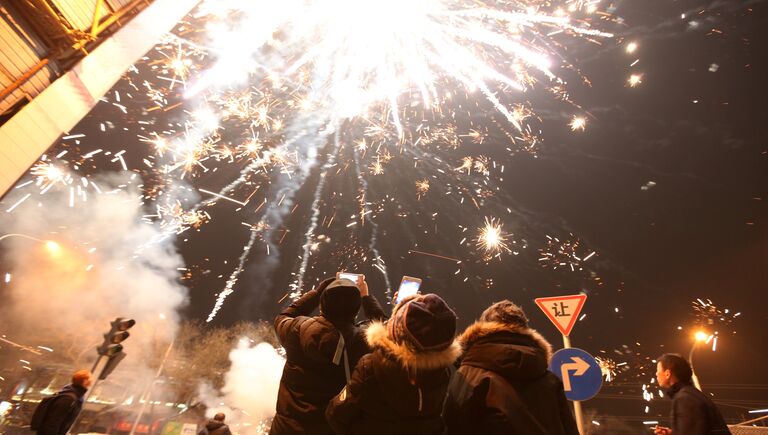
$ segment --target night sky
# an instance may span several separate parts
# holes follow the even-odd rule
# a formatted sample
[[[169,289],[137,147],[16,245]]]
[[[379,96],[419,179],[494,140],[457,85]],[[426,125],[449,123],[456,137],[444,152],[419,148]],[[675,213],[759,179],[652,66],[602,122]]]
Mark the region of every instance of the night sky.
[[[348,226],[360,212],[360,181],[356,175],[354,143],[364,132],[361,122],[346,122],[340,130],[338,163],[329,170],[318,204],[320,223],[336,215],[334,226],[319,226],[314,235],[319,247],[310,257],[304,289],[341,269],[367,274],[372,293],[385,300],[384,275],[374,267],[370,243],[373,234],[393,287],[403,275],[422,277],[423,291],[441,294],[457,312],[461,328],[469,324],[491,303],[506,297],[524,306],[534,326],[558,348],[562,340],[533,302],[534,297],[587,293],[586,318],[577,323],[571,336],[574,346],[628,365],[585,408],[619,434],[622,427],[607,416],[619,417],[637,433],[642,421],[666,418],[669,402],[654,400],[647,415],[640,386],[650,382],[656,367],[649,361],[665,352],[689,353],[697,320],[692,301],[710,299],[718,308],[742,313],[729,325],[707,325],[719,330],[717,352],[705,345],[696,351],[695,367],[705,391],[713,393],[727,419],[740,420],[751,409],[768,406],[768,355],[763,346],[768,310],[761,305],[768,277],[768,112],[764,101],[768,98],[768,4],[764,1],[618,0],[612,13],[624,22],[610,24],[617,37],[597,44],[573,44],[563,53],[591,83],[567,89],[580,110],[544,95],[528,95],[543,140],[534,155],[513,149],[499,127],[502,118],[470,95],[455,98],[459,134],[480,125],[489,131],[482,145],[464,139],[458,148],[428,146],[394,155],[381,176],[362,168],[367,185],[365,200],[372,211],[363,223]],[[241,320],[271,319],[279,310],[300,263],[320,172],[335,144],[332,134],[320,147],[318,161],[295,192],[295,209],[273,227],[270,254],[258,239],[232,294],[212,324],[229,325]],[[189,269],[190,303],[183,313],[185,318],[205,320],[249,238],[250,229],[243,224],[260,220],[259,198],[273,198],[276,187],[265,185],[246,208],[224,200],[207,209],[212,221],[182,234],[177,243]],[[156,124],[178,121],[182,111],[143,113],[141,95],[135,104],[126,101],[127,115],[108,102],[99,104],[71,133],[86,133],[78,147],[82,155],[95,148],[125,150],[128,168],[139,168],[148,152],[137,121],[152,118]],[[577,242],[581,258],[594,251],[597,255],[576,267],[546,268],[539,259],[548,237]],[[512,251],[486,261],[473,242],[486,216],[500,218]],[[238,163],[187,181],[192,185],[216,192],[230,182],[245,164]],[[443,171],[468,156],[483,156],[496,164],[489,176]],[[575,113],[587,114],[586,132],[572,132],[567,124]],[[124,95],[142,81],[130,72],[114,89]],[[630,73],[642,73],[642,84],[633,88],[626,84]],[[243,201],[258,182],[230,194]],[[414,183],[428,179],[429,191],[419,194]],[[637,52],[627,55],[625,48],[628,41],[637,41]],[[48,152],[73,147],[70,140]],[[462,261],[444,259],[413,252],[432,253]],[[115,126],[102,133],[103,122],[110,122]],[[477,205],[458,199],[476,197]],[[371,156],[358,156],[365,167]],[[764,389],[745,389],[747,383]]]

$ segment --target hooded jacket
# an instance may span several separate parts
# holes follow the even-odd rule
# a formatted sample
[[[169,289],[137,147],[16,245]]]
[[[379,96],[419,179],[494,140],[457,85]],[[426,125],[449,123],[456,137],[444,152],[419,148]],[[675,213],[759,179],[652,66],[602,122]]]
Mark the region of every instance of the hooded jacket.
[[[449,434],[463,434],[474,433],[487,435],[498,434],[552,435],[578,435],[577,427],[565,396],[562,383],[547,367],[552,355],[551,346],[542,336],[532,329],[494,322],[477,322],[469,327],[459,338],[465,352],[459,368],[450,385],[444,413]]]
[[[397,343],[390,339],[385,326],[380,322],[373,322],[366,332],[367,341],[374,352],[363,357],[358,364],[349,383],[330,403],[326,411],[328,422],[336,434],[397,435],[417,434],[422,435],[443,434],[445,426],[441,417],[441,411],[450,378],[450,368],[462,352],[456,340],[445,350],[426,352],[414,352],[409,347]]]
[[[83,405],[83,398],[87,390],[84,386],[68,384],[59,391],[56,398],[50,403],[40,428],[37,432],[38,435],[65,435],[70,429],[81,409]]]
[[[222,421],[213,419],[208,421],[203,430],[197,433],[199,435],[232,435],[232,434],[228,426]]]
[[[731,434],[721,414],[713,402],[702,392],[689,383],[683,382],[678,382],[670,388],[667,392],[672,400],[672,431],[673,435],[720,435]]]
[[[325,408],[332,397],[342,390],[347,381],[343,359],[337,359],[341,336],[347,353],[350,373],[361,357],[369,351],[361,329],[352,323],[334,324],[322,315],[313,317],[308,317],[319,305],[322,291],[333,279],[324,281],[317,289],[308,292],[280,313],[275,320],[275,327],[278,337],[286,352],[286,361],[279,387],[275,416],[270,429],[270,435],[305,434],[319,435],[332,433],[324,417]],[[380,319],[386,316],[377,301],[371,296],[364,296],[361,301],[366,317]]]

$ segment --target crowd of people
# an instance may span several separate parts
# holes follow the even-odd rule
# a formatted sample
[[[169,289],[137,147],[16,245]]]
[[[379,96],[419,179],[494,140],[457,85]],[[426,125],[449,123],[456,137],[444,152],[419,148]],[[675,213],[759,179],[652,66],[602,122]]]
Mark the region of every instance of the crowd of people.
[[[495,303],[485,310],[476,322],[457,335],[456,315],[442,298],[435,294],[417,294],[397,302],[388,318],[378,302],[369,292],[364,277],[359,275],[357,282],[338,277],[326,279],[282,311],[275,320],[275,330],[286,352],[286,362],[280,385],[275,416],[269,435],[310,434],[314,435],[411,434],[429,435],[484,434],[579,435],[579,431],[564,392],[562,381],[548,370],[553,346],[531,327],[523,309],[508,300]],[[654,433],[662,435],[730,434],[721,415],[710,399],[692,386],[690,364],[679,355],[667,354],[658,359],[657,380],[673,399],[672,428],[656,427]],[[366,321],[356,324],[356,317],[362,305]],[[319,315],[311,315],[319,307]]]
[[[562,381],[548,370],[553,346],[531,327],[521,307],[507,300],[495,303],[486,309],[474,323],[457,335],[456,314],[442,298],[435,294],[417,294],[397,301],[388,317],[360,275],[356,281],[338,277],[326,279],[281,311],[274,323],[275,331],[285,351],[286,361],[280,382],[275,414],[269,435],[396,434],[442,435],[473,434],[579,435],[579,431],[564,392]],[[666,354],[658,359],[657,380],[673,400],[672,427],[657,427],[654,433],[662,435],[730,434],[715,404],[691,384],[692,371],[687,361],[678,355]],[[90,382],[89,373],[78,372],[69,386],[56,396],[67,398],[53,402],[37,432],[42,435],[65,435],[82,405],[82,398]],[[198,435],[227,435],[231,433],[224,423],[224,414],[218,413]],[[356,322],[361,306],[366,320]]]

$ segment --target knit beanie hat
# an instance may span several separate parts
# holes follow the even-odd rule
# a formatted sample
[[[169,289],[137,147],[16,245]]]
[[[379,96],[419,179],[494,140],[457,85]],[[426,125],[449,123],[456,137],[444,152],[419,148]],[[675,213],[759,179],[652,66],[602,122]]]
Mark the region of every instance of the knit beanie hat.
[[[503,300],[492,305],[483,312],[480,317],[480,321],[489,322],[495,322],[523,327],[528,327],[528,320],[523,310],[518,306],[508,300]]]
[[[359,289],[353,281],[346,279],[336,279],[325,288],[320,297],[320,306],[323,316],[332,321],[341,322],[352,322],[356,316],[361,306],[361,297]]]
[[[404,344],[417,352],[444,350],[452,344],[456,330],[456,316],[443,299],[434,294],[416,296],[406,300],[396,307],[387,325],[389,335],[392,340],[399,344]]]

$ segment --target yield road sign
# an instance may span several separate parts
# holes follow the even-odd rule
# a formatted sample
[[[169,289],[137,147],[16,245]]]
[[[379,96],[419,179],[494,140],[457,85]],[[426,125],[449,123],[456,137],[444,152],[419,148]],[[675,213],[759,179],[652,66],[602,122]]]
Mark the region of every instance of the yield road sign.
[[[570,400],[575,401],[582,401],[587,400],[595,396],[600,390],[602,383],[602,373],[599,365],[595,359],[589,353],[577,348],[566,348],[560,350],[554,354],[550,363],[549,370],[562,380],[566,397]]]
[[[540,298],[535,299],[535,302],[564,336],[569,336],[582,309],[588,295],[582,294],[578,295],[561,296]]]

